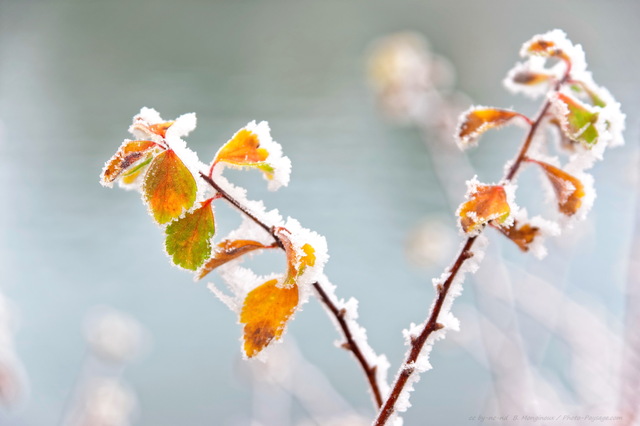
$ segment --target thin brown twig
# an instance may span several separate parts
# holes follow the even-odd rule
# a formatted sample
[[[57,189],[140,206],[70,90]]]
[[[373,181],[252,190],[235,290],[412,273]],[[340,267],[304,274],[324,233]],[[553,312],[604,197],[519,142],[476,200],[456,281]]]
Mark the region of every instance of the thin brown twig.
[[[374,400],[376,409],[379,409],[382,404],[382,394],[376,379],[376,366],[371,366],[365,357],[358,343],[353,337],[353,333],[346,319],[346,313],[344,309],[338,309],[325,290],[319,282],[314,282],[313,285],[321,302],[324,303],[330,313],[334,316],[344,335],[346,342],[342,347],[347,350],[352,352],[358,362],[366,375]],[[254,222],[268,232],[274,239],[279,248],[284,249],[282,242],[274,229],[263,222],[238,201],[217,184],[211,177],[204,173],[200,172],[200,176],[211,186],[215,189],[220,196],[225,199]]]
[[[408,380],[415,371],[415,364],[427,340],[432,333],[442,328],[442,325],[438,323],[438,317],[452,283],[465,261],[472,257],[471,247],[479,234],[475,236],[468,237],[449,272],[449,275],[443,285],[438,287],[438,293],[428,319],[420,334],[412,341],[410,350],[396,378],[391,391],[380,409],[377,417],[374,422],[374,426],[384,426],[395,411],[395,406]],[[551,105],[551,101],[547,99],[534,120],[529,121],[530,127],[525,139],[512,165],[503,180],[504,185],[513,180],[525,159],[536,132]],[[569,77],[570,67],[568,65],[564,75],[556,84],[553,90],[557,92]],[[481,228],[480,233],[485,229]]]

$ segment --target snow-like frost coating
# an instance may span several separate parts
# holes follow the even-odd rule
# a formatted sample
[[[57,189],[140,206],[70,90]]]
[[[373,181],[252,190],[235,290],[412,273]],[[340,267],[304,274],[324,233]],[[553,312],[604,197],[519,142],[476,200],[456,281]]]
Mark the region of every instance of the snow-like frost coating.
[[[410,369],[412,372],[396,403],[396,409],[392,417],[392,421],[398,421],[398,414],[407,410],[410,406],[410,394],[414,389],[413,385],[419,381],[420,374],[432,368],[429,356],[435,342],[445,338],[447,330],[459,331],[460,324],[457,318],[452,314],[451,309],[454,299],[462,293],[464,280],[467,273],[476,273],[483,258],[488,242],[487,238],[482,234],[477,237],[471,250],[474,255],[463,263],[452,282],[437,319],[444,328],[431,332],[416,362],[403,365],[402,370]],[[418,325],[412,323],[409,328],[403,331],[405,342],[409,347],[410,352],[413,339],[419,335],[426,325],[427,321]],[[452,265],[438,278],[433,279],[433,284],[436,289],[444,284],[450,276]],[[466,241],[461,244],[460,251],[464,248]],[[430,310],[434,309],[435,301]]]

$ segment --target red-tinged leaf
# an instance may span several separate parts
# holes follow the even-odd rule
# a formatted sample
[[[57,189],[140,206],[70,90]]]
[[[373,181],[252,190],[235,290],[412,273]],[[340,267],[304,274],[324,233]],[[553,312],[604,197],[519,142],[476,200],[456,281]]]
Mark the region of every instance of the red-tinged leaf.
[[[482,133],[490,129],[502,127],[517,117],[524,118],[522,115],[514,111],[492,108],[474,108],[461,115],[457,131],[457,136],[462,146],[466,146],[475,143]]]
[[[507,200],[507,196],[504,187],[498,185],[488,186],[479,185],[473,193],[469,195],[469,200],[462,204],[458,210],[458,214],[463,231],[468,234],[472,234],[489,222],[493,221],[498,224],[502,223],[509,217],[511,210]]]
[[[527,252],[531,244],[540,233],[540,229],[527,223],[520,225],[515,220],[512,225],[508,227],[497,226],[496,228],[516,244],[523,252]]]
[[[144,199],[149,207],[154,218],[159,224],[164,224],[181,216],[184,211],[190,209],[195,201],[197,189],[195,178],[173,150],[166,150],[160,154],[152,161],[146,174],[143,189]]]
[[[166,235],[165,246],[167,252],[172,258],[174,264],[190,270],[197,270],[211,254],[211,239],[215,232],[215,225],[213,212],[211,204],[211,200],[207,200],[198,208],[169,224],[165,231]]]
[[[101,175],[101,181],[102,185],[109,186],[119,177],[124,173],[129,172],[143,162],[149,157],[154,155],[159,149],[158,145],[152,141],[125,141],[111,159],[106,163]]]
[[[218,244],[212,256],[200,269],[196,274],[196,280],[199,280],[218,267],[230,261],[250,252],[261,249],[271,248],[275,246],[266,246],[259,242],[251,240],[225,240]]]
[[[282,335],[287,322],[295,311],[299,301],[298,286],[294,284],[289,286],[278,285],[278,280],[274,279],[264,283],[248,293],[243,305],[240,317],[240,323],[244,324],[243,346],[246,356],[250,358],[256,355],[274,340],[278,340]]]
[[[565,107],[561,109],[562,115],[560,119],[564,133],[571,139],[579,141],[589,148],[598,142],[599,133],[595,125],[598,119],[598,112],[591,111],[586,105],[574,98],[560,92],[557,96],[557,101]]]
[[[174,121],[170,121],[168,122],[164,122],[151,125],[148,127],[149,131],[164,138],[165,138],[166,134],[166,132],[170,126],[171,127],[174,123]]]
[[[568,216],[572,216],[578,211],[582,204],[582,199],[585,194],[584,186],[580,180],[575,177],[556,167],[544,162],[531,159],[526,160],[540,166],[551,183],[558,201],[558,207],[561,212]]]
[[[214,160],[214,164],[219,162],[223,162],[238,166],[245,166],[266,167],[265,161],[269,154],[267,150],[260,147],[260,142],[257,134],[247,129],[240,129],[218,152]]]

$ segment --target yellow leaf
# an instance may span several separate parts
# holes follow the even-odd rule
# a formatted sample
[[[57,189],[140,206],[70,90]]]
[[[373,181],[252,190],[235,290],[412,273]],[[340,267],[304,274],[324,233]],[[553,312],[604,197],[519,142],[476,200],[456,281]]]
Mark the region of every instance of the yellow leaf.
[[[263,165],[269,154],[267,150],[260,147],[260,142],[257,134],[247,129],[240,129],[218,152],[214,160],[214,164],[221,161],[232,165],[241,166]]]
[[[195,201],[197,189],[195,178],[173,150],[167,150],[155,157],[146,174],[143,189],[144,200],[148,205],[155,220],[160,224],[164,224],[181,216],[184,211],[190,209]]]
[[[469,197],[469,200],[462,204],[458,210],[458,214],[463,231],[468,234],[474,233],[487,223],[493,221],[499,224],[504,222],[509,216],[511,212],[510,206],[507,201],[507,196],[503,186],[497,185],[484,186],[479,185]]]
[[[264,283],[250,292],[245,299],[240,316],[240,323],[244,324],[243,346],[246,356],[250,358],[262,351],[273,339],[278,340],[283,333],[286,323],[295,311],[299,301],[298,285],[286,286],[278,286],[278,280],[274,279]]]

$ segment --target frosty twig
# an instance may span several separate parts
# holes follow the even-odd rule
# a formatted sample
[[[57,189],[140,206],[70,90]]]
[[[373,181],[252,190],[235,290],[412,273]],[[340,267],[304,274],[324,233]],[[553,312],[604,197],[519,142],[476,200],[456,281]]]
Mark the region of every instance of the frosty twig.
[[[426,344],[443,337],[447,326],[441,322],[443,313],[448,314],[445,302],[449,295],[448,306],[457,294],[450,294],[452,286],[458,281],[461,286],[462,279],[459,275],[467,261],[475,256],[471,249],[487,225],[495,227],[512,240],[524,251],[529,250],[535,240],[539,240],[542,232],[540,228],[527,223],[523,225],[513,218],[518,209],[513,200],[515,191],[514,180],[522,165],[527,162],[539,165],[549,179],[558,198],[558,210],[569,218],[580,211],[583,218],[594,196],[589,197],[587,187],[591,177],[582,173],[582,169],[590,167],[596,159],[600,159],[605,145],[620,143],[620,134],[625,119],[619,110],[619,106],[606,90],[596,86],[587,72],[581,47],[572,45],[561,31],[556,30],[534,38],[523,46],[521,55],[533,57],[527,64],[520,64],[509,74],[507,85],[515,91],[528,91],[517,84],[536,86],[544,82],[551,88],[536,118],[532,120],[515,111],[483,107],[472,108],[461,116],[457,132],[458,144],[463,148],[475,144],[479,136],[488,129],[500,127],[517,119],[524,119],[529,129],[520,149],[501,182],[494,185],[482,185],[474,179],[469,182],[468,200],[457,209],[461,228],[468,236],[452,266],[439,280],[435,280],[437,294],[429,315],[418,334],[415,326],[407,333],[410,347],[389,393],[373,425],[384,426],[398,410],[398,402],[402,399],[401,412],[408,408],[408,391],[412,390],[411,379],[417,382],[417,374],[429,369],[428,354],[421,353]],[[543,123],[560,127],[561,135],[575,151],[567,169],[579,176],[582,180],[542,160],[532,159],[528,156],[537,133]],[[592,102],[592,106],[584,105],[572,95],[561,92],[568,81],[574,91],[580,92]],[[561,62],[552,70],[541,68],[539,58],[557,58]]]
[[[379,408],[382,404],[382,396],[376,375],[376,366],[371,365],[364,355],[356,339],[354,339],[351,329],[348,323],[345,319],[346,313],[345,309],[339,309],[319,282],[317,281],[312,284],[316,291],[320,300],[326,307],[328,312],[333,315],[343,333],[346,343],[341,346],[345,349],[351,351],[363,370],[367,378],[376,407]],[[254,215],[245,207],[231,196],[206,174],[200,173],[201,177],[208,183],[225,199],[242,212],[263,229],[270,233],[280,248],[285,249],[277,233]]]

